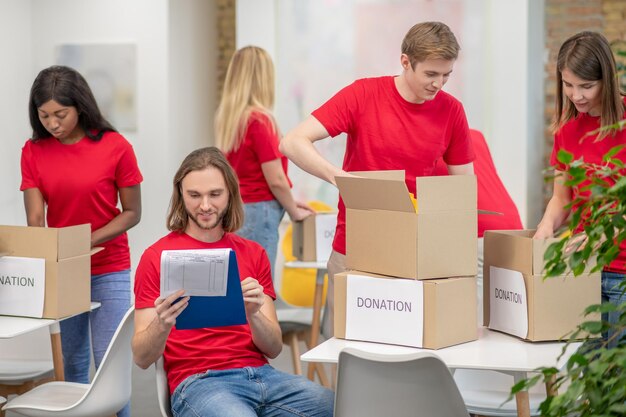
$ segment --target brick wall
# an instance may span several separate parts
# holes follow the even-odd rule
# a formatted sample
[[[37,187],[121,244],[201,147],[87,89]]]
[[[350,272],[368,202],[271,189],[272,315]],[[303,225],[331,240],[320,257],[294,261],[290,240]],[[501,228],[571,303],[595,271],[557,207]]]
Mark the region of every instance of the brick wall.
[[[545,0],[546,47],[548,52],[548,56],[545,68],[546,73],[545,92],[545,143],[544,166],[549,167],[549,157],[552,149],[553,135],[550,128],[554,115],[556,84],[556,57],[562,42],[575,33],[585,30],[599,31],[605,35],[609,41],[626,40],[626,0]],[[550,197],[552,192],[550,182],[544,188],[544,204]]]
[[[217,42],[218,48],[217,77],[218,75],[217,90],[218,103],[221,96],[223,88],[223,84],[229,62],[236,48],[236,0],[217,0],[217,23],[218,37]]]

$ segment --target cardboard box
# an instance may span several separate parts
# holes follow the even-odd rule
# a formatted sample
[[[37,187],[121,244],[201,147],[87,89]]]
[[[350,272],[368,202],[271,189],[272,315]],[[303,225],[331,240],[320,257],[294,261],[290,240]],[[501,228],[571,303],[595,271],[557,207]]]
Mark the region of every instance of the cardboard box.
[[[458,277],[425,281],[406,279],[399,279],[357,271],[351,271],[335,275],[334,282],[335,311],[334,320],[334,336],[341,338],[436,349],[471,341],[477,339],[476,284],[476,277]]]
[[[535,230],[516,230],[514,231],[486,231],[484,237],[484,281],[483,285],[484,323],[487,327],[514,335],[530,341],[542,341],[559,340],[575,329],[577,325],[587,320],[599,319],[599,316],[582,317],[584,309],[592,304],[601,304],[601,276],[600,272],[592,274],[585,273],[577,277],[570,274],[544,280],[544,254],[547,247],[558,239],[537,240],[532,238]]]
[[[45,282],[44,305],[42,317],[56,319],[84,312],[90,310],[91,294],[90,288],[91,280],[91,254],[98,250],[91,251],[91,229],[89,224],[60,228],[31,227],[21,226],[0,226],[0,252],[14,257],[41,258],[45,259]],[[4,285],[0,285],[1,292]]]
[[[411,200],[405,181],[404,171],[371,171],[352,173],[360,177],[335,177],[342,198],[346,206],[346,240],[347,268],[405,278],[426,279],[460,276],[475,276],[477,272],[477,196],[475,176],[417,177],[417,212]]]
[[[335,232],[337,220],[335,212],[319,212],[300,221],[293,222],[292,249],[293,256],[300,261],[314,261],[325,262],[329,259]]]

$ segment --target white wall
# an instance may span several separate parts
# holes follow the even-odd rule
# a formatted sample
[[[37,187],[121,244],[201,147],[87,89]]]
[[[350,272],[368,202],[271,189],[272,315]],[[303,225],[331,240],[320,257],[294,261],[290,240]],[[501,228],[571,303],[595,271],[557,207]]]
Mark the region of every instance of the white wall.
[[[25,217],[22,200],[22,195],[19,189],[21,179],[20,170],[20,156],[22,146],[31,133],[29,129],[27,108],[30,85],[32,83],[31,40],[32,25],[30,17],[31,11],[31,2],[22,0],[3,0],[0,4],[0,48],[2,59],[0,67],[0,89],[3,98],[0,102],[0,125],[2,129],[0,136],[0,190],[0,224],[25,224]]]

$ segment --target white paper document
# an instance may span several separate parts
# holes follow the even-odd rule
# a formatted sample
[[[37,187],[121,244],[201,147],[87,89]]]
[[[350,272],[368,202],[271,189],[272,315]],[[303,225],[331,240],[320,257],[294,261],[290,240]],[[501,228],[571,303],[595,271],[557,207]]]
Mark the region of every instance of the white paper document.
[[[317,214],[315,219],[316,223],[316,256],[317,260],[325,262],[329,259],[332,249],[332,245],[336,228],[337,218],[336,213],[323,213],[321,214]]]
[[[349,274],[347,278],[346,301],[346,338],[350,339],[419,347],[423,346],[423,283],[417,280],[403,279],[385,279]]]
[[[201,250],[167,250],[162,252],[161,256],[160,293],[161,297],[165,297],[183,288],[186,296],[225,296],[227,291],[227,282],[229,266],[229,256],[231,249],[205,249]]]
[[[489,328],[502,331],[522,338],[526,338],[528,334],[528,312],[527,295],[523,275],[517,271],[491,266],[490,267],[490,301],[490,315]]]
[[[34,317],[40,318],[43,316],[45,293],[45,259],[41,258],[33,258],[5,256],[0,257],[0,314],[7,315]]]

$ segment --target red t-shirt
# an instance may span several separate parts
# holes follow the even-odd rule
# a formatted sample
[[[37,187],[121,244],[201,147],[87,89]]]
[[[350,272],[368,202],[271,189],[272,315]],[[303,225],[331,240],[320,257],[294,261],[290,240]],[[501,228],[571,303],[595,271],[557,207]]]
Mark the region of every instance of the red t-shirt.
[[[469,129],[476,158],[474,162],[474,171],[477,178],[477,209],[495,211],[503,214],[496,215],[478,214],[478,237],[483,237],[485,230],[517,230],[523,228],[518,210],[498,175],[485,139],[479,130]],[[434,175],[448,175],[447,165],[442,159],[438,161]]]
[[[221,370],[247,367],[258,367],[267,363],[267,359],[253,342],[249,325],[243,325],[187,330],[178,330],[174,327],[170,332],[163,355],[165,369],[167,373],[170,392],[174,391],[179,384],[191,375],[212,370]],[[270,264],[264,249],[257,243],[227,232],[222,239],[213,243],[201,242],[184,233],[172,232],[148,248],[142,256],[135,275],[135,309],[153,308],[155,299],[160,296],[160,259],[162,250],[201,249],[230,248],[236,251],[240,280],[250,277],[256,278],[264,289],[264,293],[274,299],[276,298],[272,282]]]
[[[562,172],[568,168],[556,160],[558,151],[562,149],[574,155],[574,159],[583,158],[586,163],[602,164],[602,157],[612,148],[618,145],[626,144],[626,129],[622,129],[613,136],[609,134],[600,141],[595,141],[597,135],[584,137],[587,133],[600,127],[600,118],[591,116],[586,113],[579,113],[577,117],[565,123],[555,135],[554,145],[550,161],[551,165]],[[626,273],[626,242],[622,242],[618,257],[605,269],[623,274]],[[572,190],[572,197],[589,195],[588,191],[581,191],[581,188],[589,184],[588,180]],[[626,163],[626,149],[624,149],[614,157]],[[583,225],[581,224],[576,232],[582,231]],[[625,113],[622,118],[626,118],[626,111]]]
[[[326,129],[331,137],[347,132],[347,142],[343,165],[344,171],[397,170],[402,169],[406,171],[406,183],[410,193],[415,193],[416,177],[432,175],[437,160],[442,157],[448,164],[457,165],[468,164],[474,160],[467,121],[462,104],[450,95],[440,90],[434,100],[418,104],[410,103],[403,99],[397,90],[392,76],[357,80],[340,91],[312,114]],[[338,206],[338,217],[333,249],[345,255],[345,206],[340,198]]]
[[[243,141],[237,150],[232,150],[225,155],[238,176],[243,203],[253,203],[271,200],[275,199],[265,179],[261,166],[264,163],[279,159],[289,182],[287,174],[288,160],[278,151],[279,137],[268,115],[260,112],[253,112],[249,118]]]
[[[27,140],[22,150],[21,166],[22,178],[20,189],[39,188],[47,205],[47,226],[52,227],[62,227],[90,223],[92,231],[99,229],[107,224],[121,212],[117,207],[119,188],[135,186],[143,181],[132,146],[128,141],[117,132],[106,132],[98,142],[85,137],[75,144],[65,145],[52,137],[36,141]],[[127,234],[125,233],[99,245],[106,249],[92,256],[90,272],[94,275],[130,269],[130,255]]]

